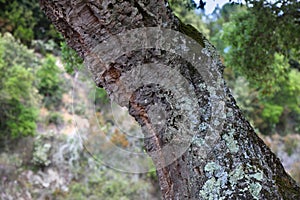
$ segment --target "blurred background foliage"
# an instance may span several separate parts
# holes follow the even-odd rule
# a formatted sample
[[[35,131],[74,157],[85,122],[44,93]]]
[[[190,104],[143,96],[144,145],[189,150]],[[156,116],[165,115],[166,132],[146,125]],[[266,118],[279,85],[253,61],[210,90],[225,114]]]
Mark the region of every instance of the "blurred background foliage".
[[[36,68],[38,67],[39,63],[34,53],[25,46],[17,42],[11,34],[7,33],[4,35],[0,35],[0,89],[0,100],[1,104],[0,121],[0,135],[1,141],[4,141],[24,136],[33,135],[36,130],[36,122],[38,109],[39,99],[40,98],[37,91],[35,79]]]
[[[62,78],[60,75],[63,71],[57,67],[56,63],[56,59],[51,55],[47,55],[44,59],[44,61],[40,67],[37,71],[36,75],[38,83],[37,88],[39,92],[43,97],[43,102],[45,107],[49,109],[54,109],[59,107],[61,103],[62,97],[62,95],[64,91],[64,82]]]
[[[16,38],[20,39],[24,44],[31,45],[32,40],[43,40],[44,42],[50,39],[52,39],[57,42],[61,40],[58,33],[53,26],[42,12],[39,6],[38,0],[34,0],[30,1],[26,0],[0,0],[0,30],[2,33],[9,32]]]
[[[37,0],[0,0],[0,162],[0,199],[33,199],[42,198],[71,199],[150,199],[159,199],[156,174],[152,172],[140,176],[117,173],[103,166],[99,168],[91,156],[87,153],[74,133],[74,118],[82,124],[81,128],[87,135],[88,140],[95,142],[95,148],[101,144],[97,139],[97,126],[118,145],[129,148],[132,143],[116,126],[107,113],[109,105],[109,97],[103,88],[90,89],[92,84],[80,76],[84,67],[82,59],[70,48],[40,10]],[[205,13],[205,5],[212,1],[171,0],[170,5],[182,22],[192,25],[211,41],[219,52],[225,66],[224,77],[238,104],[246,117],[265,141],[282,160],[287,169],[300,182],[300,77],[300,49],[300,16],[299,12],[300,2],[296,0],[280,1],[246,0],[246,3],[238,0],[229,2],[221,7],[217,6],[212,13]],[[93,108],[89,105],[87,99],[93,99]],[[75,83],[79,86],[74,89],[71,85]],[[72,96],[72,90],[76,90],[76,95]],[[18,178],[17,185],[13,182]]]

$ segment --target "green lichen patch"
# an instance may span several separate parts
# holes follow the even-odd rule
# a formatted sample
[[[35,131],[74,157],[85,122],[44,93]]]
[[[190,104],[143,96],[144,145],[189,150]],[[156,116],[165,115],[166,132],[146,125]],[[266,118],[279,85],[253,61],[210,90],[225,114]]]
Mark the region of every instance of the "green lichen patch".
[[[248,176],[251,177],[257,180],[261,181],[263,178],[263,173],[261,172],[257,172],[259,173],[252,174]]]
[[[251,194],[254,199],[259,199],[260,195],[260,190],[261,192],[262,186],[258,183],[250,183],[249,188],[249,190]]]
[[[224,134],[223,137],[223,138],[225,141],[226,145],[230,151],[232,153],[236,153],[240,150],[239,149],[237,142],[234,138],[233,136],[234,132],[234,130],[230,131],[228,134]]]
[[[221,168],[222,167],[214,162],[210,162],[206,164],[205,168],[204,168],[206,172],[211,172],[211,173],[215,171],[219,171]]]
[[[243,172],[243,168],[244,167],[240,166],[238,167],[229,174],[229,181],[233,187],[237,184],[237,181],[243,179],[245,175],[244,170]]]
[[[242,181],[243,180],[248,186],[242,191],[246,191],[248,190],[254,199],[259,199],[260,195],[260,191],[262,190],[262,186],[260,183],[263,179],[263,172],[248,164],[247,167],[247,171],[250,170],[254,170],[255,173],[251,172],[254,174],[245,173],[245,170],[242,165],[239,166],[229,174],[229,181],[231,185],[233,188],[237,185],[238,181]]]
[[[220,197],[221,187],[220,189],[221,184],[220,179],[217,179],[217,181],[214,177],[208,180],[207,180],[202,189],[200,192],[200,195],[203,199],[208,200],[221,199],[225,199],[225,197]]]
[[[224,199],[226,198],[221,195],[221,192],[225,185],[228,180],[228,176],[227,172],[225,172],[224,168],[218,164],[214,162],[208,162],[204,168],[205,171],[207,176],[210,177],[206,182],[200,191],[200,196],[204,199],[209,199],[207,200],[214,199]]]
[[[253,199],[260,199],[260,193],[262,189],[262,185],[260,183],[263,178],[263,173],[258,169],[250,165],[247,165],[247,170],[241,165],[238,166],[232,171],[228,174],[225,170],[225,168],[215,162],[208,162],[204,168],[206,175],[209,179],[206,181],[199,193],[203,199],[225,199],[233,193],[237,188],[238,184],[242,183],[248,185],[242,189],[239,189],[239,192],[243,193],[248,192],[252,195]],[[229,181],[232,190],[229,190],[227,187]],[[251,175],[250,173],[251,170]]]

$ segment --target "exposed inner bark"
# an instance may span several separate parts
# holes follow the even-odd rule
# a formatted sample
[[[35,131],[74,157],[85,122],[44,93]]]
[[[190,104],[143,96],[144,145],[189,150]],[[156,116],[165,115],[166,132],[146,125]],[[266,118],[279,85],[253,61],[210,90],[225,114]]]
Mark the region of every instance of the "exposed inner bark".
[[[296,183],[285,171],[279,160],[255,133],[249,123],[245,120],[228,89],[222,82],[223,100],[225,104],[224,122],[220,133],[215,130],[210,130],[210,123],[220,123],[218,119],[214,119],[212,102],[214,89],[208,86],[203,76],[192,63],[173,53],[160,49],[150,48],[123,53],[109,63],[105,62],[95,54],[95,48],[117,34],[143,27],[158,27],[171,29],[183,33],[197,41],[204,49],[208,56],[203,55],[202,62],[208,63],[216,74],[222,73],[223,67],[214,49],[203,36],[190,26],[182,24],[172,13],[166,1],[158,0],[122,0],[118,1],[80,0],[75,1],[65,0],[40,0],[41,7],[48,17],[67,40],[68,44],[78,52],[80,56],[89,61],[89,69],[92,73],[96,84],[106,89],[111,96],[129,108],[131,114],[146,131],[149,136],[145,141],[146,149],[158,168],[157,172],[164,199],[300,199],[300,190]],[[176,91],[170,90],[171,86],[165,87],[159,84],[148,84],[137,86],[132,94],[128,97],[121,91],[128,86],[123,83],[135,85],[134,75],[141,72],[136,67],[149,63],[161,64],[177,71],[192,91],[196,99],[195,104],[191,105],[189,97],[176,98]],[[195,133],[187,150],[169,165],[165,166],[166,158],[161,151],[172,139],[181,134],[181,127],[187,126],[187,119],[195,119],[195,128],[189,127]],[[153,109],[162,109],[165,113],[166,123],[162,126],[154,124],[154,118],[150,116]],[[192,54],[192,50],[182,50]],[[203,150],[203,146],[208,147],[207,151]]]

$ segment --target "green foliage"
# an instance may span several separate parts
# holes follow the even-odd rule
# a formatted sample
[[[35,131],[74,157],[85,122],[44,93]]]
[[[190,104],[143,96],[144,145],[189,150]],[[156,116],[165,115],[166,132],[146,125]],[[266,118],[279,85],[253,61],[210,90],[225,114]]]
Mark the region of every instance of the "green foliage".
[[[56,112],[50,112],[46,119],[46,123],[49,125],[50,124],[54,124],[58,126],[63,124],[64,122],[64,120],[60,113]]]
[[[75,182],[71,185],[69,193],[66,195],[65,199],[73,199],[71,200],[79,199],[77,200],[84,199],[88,199],[99,200],[97,199],[106,200],[117,200],[142,199],[141,195],[145,189],[146,185],[138,182],[134,182],[127,179],[117,174],[116,172],[112,173],[102,171],[98,172],[90,173],[88,176],[88,183],[81,183]]]
[[[271,96],[260,97],[260,101],[261,101],[263,105],[266,105],[263,113],[263,118],[267,123],[271,123],[278,128],[282,127],[281,128],[281,134],[285,134],[289,132],[300,132],[297,129],[297,124],[299,124],[300,114],[300,72],[296,70],[291,70],[288,74],[288,80],[282,83],[280,89]],[[293,129],[288,130],[288,123],[292,123],[296,124]],[[281,115],[278,114],[281,113]]]
[[[293,0],[288,3],[278,4],[260,0],[248,0],[246,5],[242,6],[235,4],[226,4],[221,8],[216,8],[213,14],[208,18],[208,27],[210,31],[210,38],[220,52],[224,59],[226,66],[230,68],[225,70],[228,84],[231,87],[239,105],[248,119],[257,128],[264,134],[269,134],[273,132],[277,132],[281,134],[291,131],[297,131],[297,125],[291,130],[291,124],[295,124],[299,123],[300,106],[299,101],[299,71],[291,69],[291,59],[296,69],[299,61],[299,42],[300,34],[299,27],[295,19],[295,12],[299,3]]]
[[[23,67],[29,70],[33,70],[38,67],[40,63],[34,54],[32,50],[29,50],[26,46],[22,45],[19,41],[14,38],[10,33],[7,33],[3,35],[0,35],[1,39],[0,40],[0,48],[2,49],[1,58],[3,62],[8,68],[15,66],[13,65],[18,65]]]
[[[270,97],[264,97],[265,101],[268,101],[287,108],[294,111],[296,113],[300,114],[300,81],[299,76],[300,78],[300,72],[296,70],[292,69],[287,75],[288,77],[287,81],[283,82],[280,86],[280,87],[274,95]]]
[[[106,93],[105,89],[96,87],[94,93],[89,95],[92,96],[94,98],[94,102],[96,109],[96,111],[100,111],[101,110],[101,106],[103,106],[109,103],[110,102],[107,92]]]
[[[232,15],[241,10],[245,10],[246,8],[247,7],[234,3],[226,3],[221,9],[218,5],[211,15],[206,17],[206,23],[207,27],[209,30],[209,36],[210,40],[220,53],[222,56],[225,52],[227,46],[222,38],[224,33],[223,26],[226,23],[230,22],[230,19]]]
[[[8,118],[4,123],[6,123],[8,131],[10,131],[10,134],[13,139],[27,136],[31,136],[35,134],[36,130],[36,120],[38,115],[38,111],[36,108],[32,107],[26,107],[20,103],[18,102],[14,102],[16,103],[12,103],[9,112],[4,113],[6,114]]]
[[[75,50],[74,50],[67,46],[66,42],[61,42],[61,56],[62,60],[64,63],[64,67],[67,73],[73,75],[78,71],[83,68],[83,62],[82,58],[79,57]]]
[[[196,10],[191,10],[191,8],[194,8],[191,2],[192,1],[183,1],[174,0],[170,1],[170,3],[171,6],[173,11],[177,17],[179,17],[181,21],[185,24],[189,24],[196,28],[199,31],[206,37],[209,38],[209,30],[205,25],[205,23],[201,20],[202,16],[203,15],[199,13],[198,15],[195,11]]]
[[[63,81],[61,77],[60,76],[61,71],[56,64],[56,61],[54,57],[50,55],[48,55],[45,59],[45,60],[41,67],[39,68],[37,72],[38,84],[38,90],[41,95],[43,95],[43,102],[46,108],[50,109],[57,108],[60,106],[63,92]]]
[[[281,115],[283,111],[283,107],[281,106],[275,105],[268,103],[267,102],[264,106],[262,114],[263,118],[268,121],[272,124],[275,124],[279,122],[279,118]]]
[[[84,115],[86,110],[86,106],[82,103],[75,103],[71,106],[73,106],[73,112],[77,115]]]
[[[282,83],[280,90],[279,90],[272,95],[260,95],[257,89],[251,88],[249,84],[245,78],[239,77],[234,80],[230,80],[230,84],[233,89],[233,93],[237,101],[239,106],[242,110],[248,120],[257,128],[264,134],[269,134],[275,131],[282,135],[289,132],[299,132],[297,124],[299,124],[300,114],[299,110],[300,108],[300,84],[299,80],[300,73],[296,70],[291,70],[288,74],[288,81]],[[289,126],[292,122],[293,126]]]
[[[251,85],[258,88],[263,93],[267,93],[271,94],[276,91],[276,87],[272,87],[281,84],[287,78],[288,70],[288,65],[282,64],[278,64],[278,61],[288,63],[288,60],[292,58],[298,61],[299,57],[299,46],[300,30],[293,14],[297,8],[297,4],[292,1],[290,5],[283,4],[279,7],[275,5],[260,0],[258,1],[250,1],[252,6],[246,10],[242,10],[232,17],[232,21],[225,25],[224,30],[223,38],[229,48],[228,52],[225,56],[226,64],[234,69],[239,73],[247,77]],[[284,18],[282,15],[284,12]]]
[[[10,32],[15,36],[13,37],[20,39],[24,44],[31,45],[31,40],[36,39],[47,39],[52,38],[59,42],[59,36],[58,34],[45,16],[42,12],[39,6],[38,0],[31,0],[33,1],[25,0],[20,1],[18,0],[0,0],[0,33]]]
[[[104,90],[106,89],[100,88],[96,88],[95,99],[96,102],[101,101],[99,102],[108,103],[109,101],[109,99],[106,91]]]
[[[35,74],[35,67],[39,64],[33,53],[24,46],[20,44],[9,34],[2,36],[0,34],[0,102],[1,106],[0,111],[0,139],[16,139],[25,136],[34,135],[36,127],[37,109],[39,98],[35,85],[34,72]]]
[[[148,173],[147,172],[147,177],[151,180],[156,182],[157,180],[158,182],[158,176],[157,175],[155,166],[152,164],[152,165]]]
[[[33,27],[34,27],[36,22],[35,21],[33,17],[33,12],[27,8],[24,4],[21,4],[17,1],[9,1],[3,0],[1,3],[1,8],[4,9],[4,12],[1,12],[1,17],[0,15],[3,24],[4,24],[1,29],[1,33],[8,31],[12,32],[15,37],[20,39],[23,41],[29,41],[33,39],[34,38]]]

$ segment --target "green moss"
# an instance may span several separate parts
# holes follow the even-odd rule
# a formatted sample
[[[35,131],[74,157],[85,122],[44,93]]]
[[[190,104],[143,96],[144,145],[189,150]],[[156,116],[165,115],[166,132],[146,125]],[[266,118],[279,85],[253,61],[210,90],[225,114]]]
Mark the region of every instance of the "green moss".
[[[187,25],[180,21],[179,30],[181,32],[197,41],[204,49],[205,47],[205,42],[204,44],[205,37],[195,28],[191,25]]]

